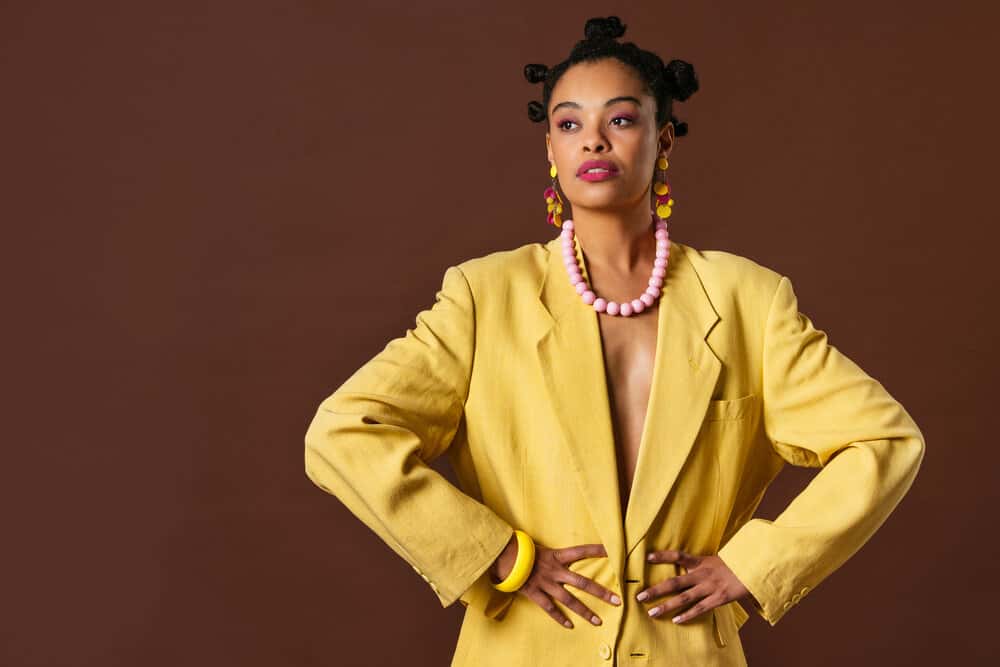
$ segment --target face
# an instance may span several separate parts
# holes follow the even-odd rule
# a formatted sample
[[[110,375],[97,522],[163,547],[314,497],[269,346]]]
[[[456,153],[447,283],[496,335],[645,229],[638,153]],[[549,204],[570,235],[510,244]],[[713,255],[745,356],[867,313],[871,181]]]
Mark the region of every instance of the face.
[[[561,77],[553,90],[548,111],[550,123],[546,138],[548,160],[556,165],[560,187],[575,209],[629,210],[640,205],[650,209],[651,187],[656,161],[661,152],[669,156],[674,140],[674,127],[670,122],[662,129],[656,127],[656,100],[643,90],[643,81],[632,68],[613,58],[573,65]],[[605,162],[611,173],[580,173],[588,161]]]

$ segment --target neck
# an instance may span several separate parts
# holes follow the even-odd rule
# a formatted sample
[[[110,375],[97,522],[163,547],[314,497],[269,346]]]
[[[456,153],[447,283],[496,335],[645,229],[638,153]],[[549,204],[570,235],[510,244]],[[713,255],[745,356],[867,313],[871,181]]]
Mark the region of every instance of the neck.
[[[626,276],[635,273],[648,273],[655,257],[656,246],[655,229],[648,202],[627,211],[588,210],[574,207],[573,218],[576,236],[587,258],[588,266],[596,267],[598,271]]]

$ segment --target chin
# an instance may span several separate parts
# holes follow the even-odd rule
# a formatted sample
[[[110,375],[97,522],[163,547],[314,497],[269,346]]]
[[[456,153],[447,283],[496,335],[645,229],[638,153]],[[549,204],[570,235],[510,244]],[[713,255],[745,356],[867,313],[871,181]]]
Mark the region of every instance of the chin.
[[[578,209],[607,210],[620,210],[629,208],[635,198],[617,188],[607,187],[598,191],[597,188],[574,193],[577,196],[571,196],[567,193],[571,205]]]

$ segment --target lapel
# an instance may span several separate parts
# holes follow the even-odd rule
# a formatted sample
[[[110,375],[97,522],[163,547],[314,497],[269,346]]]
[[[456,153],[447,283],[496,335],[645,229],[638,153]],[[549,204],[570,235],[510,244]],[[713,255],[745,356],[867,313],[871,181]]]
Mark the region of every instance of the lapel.
[[[702,422],[722,366],[705,339],[719,317],[709,299],[683,245],[673,242],[657,315],[657,343],[650,395],[633,482],[624,522],[621,512],[617,462],[602,341],[596,311],[585,305],[569,283],[563,262],[560,236],[545,244],[549,252],[545,276],[538,295],[543,315],[537,341],[537,360],[552,408],[562,428],[562,442],[573,465],[572,472],[583,493],[611,563],[620,571],[625,557],[646,534],[670,492],[690,452]],[[588,281],[586,262],[577,239],[577,253]]]

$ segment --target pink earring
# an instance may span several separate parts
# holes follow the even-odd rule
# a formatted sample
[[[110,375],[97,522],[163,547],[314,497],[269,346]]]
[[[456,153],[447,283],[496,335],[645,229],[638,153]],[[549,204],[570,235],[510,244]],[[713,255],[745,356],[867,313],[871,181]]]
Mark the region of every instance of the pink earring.
[[[562,223],[563,201],[556,188],[556,183],[557,169],[554,161],[550,167],[550,176],[552,180],[551,186],[547,187],[544,192],[544,196],[547,207],[547,221],[557,227],[562,228]]]

